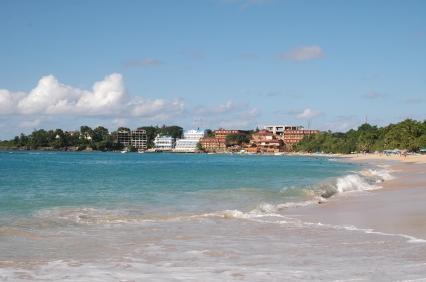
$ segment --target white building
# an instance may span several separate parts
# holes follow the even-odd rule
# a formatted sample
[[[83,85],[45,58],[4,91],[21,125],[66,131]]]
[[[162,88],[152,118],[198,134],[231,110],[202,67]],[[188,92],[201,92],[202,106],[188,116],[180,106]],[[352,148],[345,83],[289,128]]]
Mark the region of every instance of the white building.
[[[177,139],[176,141],[176,145],[174,151],[177,152],[196,152],[197,150],[197,145],[201,138],[205,137],[205,130],[189,130],[184,132],[184,138],[182,139]]]
[[[184,139],[197,140],[198,142],[201,138],[205,137],[205,130],[188,130],[184,132]]]
[[[154,140],[155,149],[159,151],[170,151],[174,149],[175,145],[175,138],[174,138],[170,136],[163,136],[157,135],[155,139]]]
[[[283,136],[285,130],[302,130],[303,128],[303,126],[299,126],[281,125],[266,125],[268,126],[264,126],[264,129],[268,131],[273,133],[274,135],[278,135]]]

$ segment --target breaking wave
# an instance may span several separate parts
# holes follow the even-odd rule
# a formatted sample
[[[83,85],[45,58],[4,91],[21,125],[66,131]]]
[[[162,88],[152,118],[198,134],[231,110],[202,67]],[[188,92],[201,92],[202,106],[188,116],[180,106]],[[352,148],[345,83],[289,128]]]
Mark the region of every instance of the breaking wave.
[[[277,199],[278,203],[261,202],[256,206],[245,212],[231,208],[227,210],[209,212],[170,214],[153,214],[148,212],[147,214],[140,210],[136,211],[82,207],[69,207],[51,208],[38,211],[34,216],[50,226],[55,225],[67,225],[118,224],[134,224],[189,220],[216,217],[228,219],[236,218],[243,219],[258,219],[264,217],[269,217],[282,218],[281,212],[287,209],[307,206],[326,202],[332,196],[344,193],[358,192],[375,190],[381,188],[380,184],[384,181],[393,179],[393,177],[387,169],[376,168],[378,169],[366,169],[333,179],[314,185],[307,187],[292,187],[281,190]]]

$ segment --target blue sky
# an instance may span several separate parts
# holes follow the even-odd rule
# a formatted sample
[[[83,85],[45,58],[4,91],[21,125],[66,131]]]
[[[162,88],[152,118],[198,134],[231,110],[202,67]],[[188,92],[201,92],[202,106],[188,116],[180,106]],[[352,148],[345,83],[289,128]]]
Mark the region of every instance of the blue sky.
[[[178,124],[188,128],[195,126],[214,128],[252,128],[272,123],[309,125],[313,128],[343,131],[359,125],[367,118],[370,123],[381,125],[407,118],[426,119],[426,1],[291,1],[281,0],[83,1],[0,1],[0,138],[10,138],[21,132],[30,132],[36,128],[53,128],[76,129],[83,123],[90,126],[103,125],[113,129],[120,125],[132,127],[154,124]]]

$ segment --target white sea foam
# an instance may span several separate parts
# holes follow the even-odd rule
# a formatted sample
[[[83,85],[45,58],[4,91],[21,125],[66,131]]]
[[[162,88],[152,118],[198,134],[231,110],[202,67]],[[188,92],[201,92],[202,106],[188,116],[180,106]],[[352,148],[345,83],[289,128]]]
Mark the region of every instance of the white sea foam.
[[[103,209],[92,208],[88,207],[82,208],[75,207],[77,208],[55,208],[40,210],[35,216],[40,219],[47,220],[59,224],[65,224],[69,223],[74,224],[84,224],[88,225],[93,224],[113,224],[134,223],[138,223],[151,222],[154,220],[140,216],[131,215],[118,211],[114,211]]]
[[[336,229],[343,229],[349,231],[353,231],[362,232],[368,234],[372,234],[385,236],[396,237],[400,237],[406,239],[408,243],[426,243],[426,239],[417,238],[413,236],[404,234],[394,233],[388,233],[384,232],[376,231],[373,229],[359,228],[353,225],[348,225],[344,226],[336,225],[325,224],[317,223],[321,226],[328,227]]]
[[[376,178],[379,182],[391,180],[395,178],[395,177],[390,174],[391,171],[387,169],[365,169],[367,170],[363,170],[359,173],[367,177],[371,177]]]
[[[357,191],[363,191],[379,189],[381,187],[380,186],[369,184],[361,175],[355,174],[351,174],[343,177],[338,178],[336,182],[336,191],[339,193]]]

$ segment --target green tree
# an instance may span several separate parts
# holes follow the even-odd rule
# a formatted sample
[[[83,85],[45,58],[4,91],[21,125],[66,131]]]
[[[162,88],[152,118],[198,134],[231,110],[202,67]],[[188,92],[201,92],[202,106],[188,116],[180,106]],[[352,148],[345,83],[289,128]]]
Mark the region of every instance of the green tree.
[[[209,129],[207,129],[206,132],[206,136],[210,138],[216,137],[215,136],[215,134],[213,130]]]
[[[182,127],[173,125],[174,126],[167,126],[163,125],[163,127],[158,129],[157,130],[157,134],[159,134],[163,136],[165,135],[170,136],[174,138],[182,138],[183,133],[183,129]]]
[[[244,143],[249,143],[250,141],[250,139],[248,135],[246,134],[237,133],[235,134],[228,134],[226,137],[226,138],[225,142],[227,146],[237,145],[241,145],[240,146]]]
[[[196,145],[196,150],[200,152],[204,152],[204,148],[202,146],[200,142],[199,141]]]
[[[153,148],[154,146],[154,140],[157,135],[159,130],[158,127],[150,126],[142,126],[144,127],[139,127],[138,130],[145,130],[147,135],[147,147],[149,148]]]
[[[102,126],[97,126],[93,131],[93,137],[92,137],[94,142],[106,141],[109,136],[109,132],[108,129]]]

